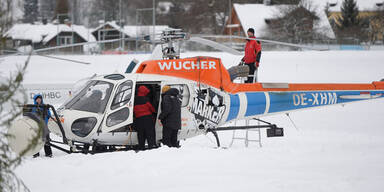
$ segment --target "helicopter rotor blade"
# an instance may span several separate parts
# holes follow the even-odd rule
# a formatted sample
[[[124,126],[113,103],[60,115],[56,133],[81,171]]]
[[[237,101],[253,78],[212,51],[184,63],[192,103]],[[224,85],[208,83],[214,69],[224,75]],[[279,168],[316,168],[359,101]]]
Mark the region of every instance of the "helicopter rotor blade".
[[[37,52],[32,50],[31,52],[32,56],[33,54],[38,56],[45,57],[53,59],[56,59],[66,61],[82,64],[88,64],[86,65],[90,64],[89,62],[79,61],[71,59],[69,59],[53,56],[47,55],[36,53]],[[6,55],[2,57],[14,56],[18,55],[25,54],[24,52],[12,50],[2,50],[5,52],[14,53],[10,55]]]
[[[123,40],[138,40],[135,38],[121,38],[117,39],[108,40],[96,41],[85,42],[81,43],[77,43],[65,45],[51,47],[38,49],[34,50],[34,52],[40,52],[52,50],[64,48],[80,46],[85,45],[93,44],[108,43],[117,42]],[[139,39],[139,41],[143,41],[143,39]]]
[[[190,37],[189,41],[191,41],[206,45],[215,49],[216,49],[233,54],[234,55],[243,55],[242,53],[232,48],[228,47],[224,45],[211,40],[206,39],[199,37]]]
[[[278,41],[264,39],[256,38],[251,38],[239,36],[231,35],[233,36],[225,35],[199,35],[197,36],[208,38],[231,38],[236,39],[253,40],[257,40],[262,42],[274,44],[279,45],[283,45],[287,46],[300,48],[312,50],[321,51],[326,51],[330,49],[321,49],[308,46],[291,43],[289,43]]]
[[[48,55],[36,54],[37,56],[46,57],[48,58],[60,60],[72,62],[82,64],[88,65],[91,63],[87,62],[80,61],[69,59],[59,57],[53,56]]]

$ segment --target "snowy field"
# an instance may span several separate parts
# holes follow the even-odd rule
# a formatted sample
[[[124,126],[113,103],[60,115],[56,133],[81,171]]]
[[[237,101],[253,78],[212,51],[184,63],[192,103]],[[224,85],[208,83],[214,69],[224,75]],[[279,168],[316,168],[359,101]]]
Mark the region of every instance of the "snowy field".
[[[364,102],[293,113],[290,115],[295,125],[284,115],[265,117],[264,119],[285,128],[285,138],[266,138],[263,132],[261,149],[255,142],[245,149],[243,141],[236,141],[231,148],[215,148],[214,138],[210,135],[204,135],[181,142],[182,148],[178,149],[162,148],[150,151],[138,152],[118,152],[93,155],[74,154],[68,155],[54,149],[54,158],[27,158],[16,171],[32,191],[42,192],[47,191],[77,191],[81,192],[108,191],[165,191],[169,192],[192,191],[306,191],[359,191],[380,192],[384,190],[384,100],[373,100]],[[310,51],[306,52],[263,52],[259,78],[263,82],[358,83],[368,83],[384,78],[384,51],[327,51],[321,52]],[[133,57],[141,61],[147,59],[148,55],[125,56],[60,56],[62,57],[91,62],[91,65],[82,65],[33,56],[25,78],[25,83],[73,83],[80,79],[91,75],[118,72],[123,72]],[[15,68],[15,64],[23,63],[25,56],[0,58],[0,71],[5,75]],[[189,53],[181,56],[192,56],[201,55],[221,57],[226,67],[237,64],[241,58],[223,53]],[[228,146],[232,136],[232,131],[219,133],[223,146]],[[245,133],[238,130],[237,135]]]

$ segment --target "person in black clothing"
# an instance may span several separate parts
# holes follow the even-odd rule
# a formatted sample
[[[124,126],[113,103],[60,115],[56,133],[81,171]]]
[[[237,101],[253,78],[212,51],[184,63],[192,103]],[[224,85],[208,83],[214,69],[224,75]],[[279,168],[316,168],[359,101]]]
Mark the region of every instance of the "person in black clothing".
[[[181,102],[178,97],[179,93],[178,89],[174,88],[170,88],[169,90],[164,93],[163,94],[161,105],[161,109],[162,109],[160,116],[159,114],[159,119],[161,120],[163,127],[163,144],[168,146],[169,147],[179,147],[177,136],[178,136],[178,132],[181,128]]]
[[[147,140],[149,150],[156,147],[155,128],[155,121],[154,123],[155,118],[153,116],[155,112],[155,110],[151,103],[150,104],[149,99],[147,96],[150,91],[147,87],[143,85],[139,87],[137,96],[136,96],[134,104],[134,114],[135,116],[134,125],[138,135],[139,149],[144,151],[145,147],[145,140]]]

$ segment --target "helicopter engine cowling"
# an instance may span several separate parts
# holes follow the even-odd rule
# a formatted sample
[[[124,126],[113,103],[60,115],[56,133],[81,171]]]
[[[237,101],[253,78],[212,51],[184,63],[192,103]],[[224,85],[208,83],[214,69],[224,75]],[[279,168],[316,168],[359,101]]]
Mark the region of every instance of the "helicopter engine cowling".
[[[17,154],[20,155],[30,146],[31,142],[37,135],[39,131],[39,125],[38,120],[32,118],[27,116],[25,116],[15,121],[8,130],[8,134],[10,135],[8,138],[9,145],[12,150]],[[22,155],[28,156],[32,156],[34,154],[35,154],[41,150],[44,145],[44,143],[41,135],[38,139],[37,137],[37,142],[35,146],[32,147],[27,151]]]

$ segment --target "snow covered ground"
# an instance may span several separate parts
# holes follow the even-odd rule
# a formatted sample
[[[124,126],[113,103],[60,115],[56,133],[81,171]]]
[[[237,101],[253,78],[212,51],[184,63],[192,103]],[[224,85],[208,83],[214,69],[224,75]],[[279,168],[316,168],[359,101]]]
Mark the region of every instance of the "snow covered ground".
[[[384,125],[383,121],[384,111],[384,100],[375,100],[365,102],[292,113],[291,117],[296,126],[284,115],[263,118],[285,128],[285,138],[266,138],[263,131],[262,148],[253,143],[246,149],[242,141],[236,141],[232,147],[227,149],[216,149],[212,135],[204,135],[182,142],[182,148],[176,149],[162,148],[150,151],[138,152],[118,152],[93,155],[74,154],[68,155],[54,149],[54,158],[27,158],[21,166],[15,171],[33,191],[169,191],[308,191],[383,191],[384,187]],[[368,83],[384,78],[384,51],[335,51],[321,52],[310,51],[306,52],[264,52],[259,73],[261,82],[337,82]],[[67,58],[92,62],[89,66],[75,64],[33,56],[24,83],[71,83],[95,73],[100,74],[124,71],[133,56],[143,62],[149,55],[140,55],[132,56],[60,56]],[[10,70],[15,69],[15,63],[22,63],[25,56],[1,58],[0,71],[6,75]],[[240,58],[223,53],[187,53],[182,56],[203,55],[221,57],[226,66],[237,64]],[[223,146],[228,146],[232,136],[232,131],[219,133]],[[238,135],[245,133],[239,130]]]

